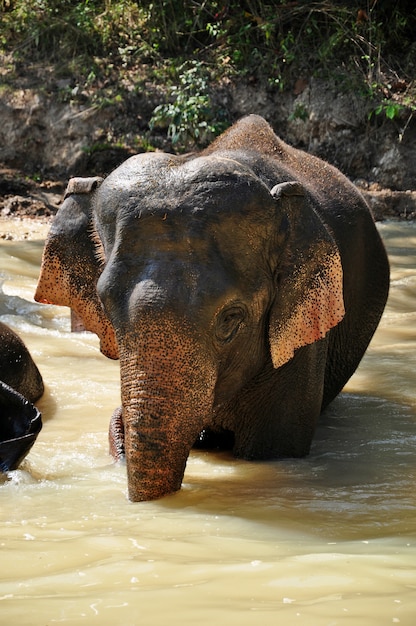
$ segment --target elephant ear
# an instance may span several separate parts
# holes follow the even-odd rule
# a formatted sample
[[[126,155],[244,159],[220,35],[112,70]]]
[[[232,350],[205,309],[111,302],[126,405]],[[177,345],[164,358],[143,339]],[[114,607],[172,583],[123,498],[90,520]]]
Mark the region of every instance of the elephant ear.
[[[74,177],[69,180],[64,196],[64,200],[73,195],[82,194],[90,194],[94,191],[100,186],[104,179],[100,177],[91,177],[87,178],[81,177]]]
[[[55,217],[46,241],[43,253],[41,271],[35,295],[35,301],[70,307],[77,320],[86,329],[99,335],[101,351],[110,358],[118,358],[118,351],[113,328],[104,313],[96,291],[96,285],[102,270],[102,262],[97,256],[92,224],[92,209],[93,193],[103,181],[100,177],[92,178],[74,178],[69,181],[64,200]]]
[[[343,297],[343,273],[340,255],[336,243],[307,198],[304,188],[298,182],[287,182],[275,186],[270,192],[279,204],[279,214],[284,216],[288,223],[288,230],[284,252],[279,269],[277,295],[270,311],[269,328],[269,338],[272,361],[275,368],[281,367],[292,358],[298,348],[314,343],[322,338],[343,319],[345,313]]]

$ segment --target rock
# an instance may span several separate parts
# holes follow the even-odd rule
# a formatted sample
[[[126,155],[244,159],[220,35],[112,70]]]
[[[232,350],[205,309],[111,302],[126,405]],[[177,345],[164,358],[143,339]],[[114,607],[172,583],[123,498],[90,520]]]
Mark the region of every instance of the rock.
[[[393,191],[388,189],[370,190],[365,190],[361,190],[371,209],[376,220],[381,220],[391,218],[398,218],[402,220],[412,220],[416,219],[416,191]]]

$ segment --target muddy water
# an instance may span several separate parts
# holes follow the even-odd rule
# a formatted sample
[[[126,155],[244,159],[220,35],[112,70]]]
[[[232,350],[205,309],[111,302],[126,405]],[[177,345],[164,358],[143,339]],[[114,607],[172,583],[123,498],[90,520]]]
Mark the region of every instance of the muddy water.
[[[43,242],[41,230],[31,241],[1,241],[0,248],[0,319],[21,332],[44,376],[48,391],[38,405],[44,416],[44,428],[25,463],[0,483],[0,624],[33,625],[69,624],[178,625],[241,625],[376,626],[395,623],[414,625],[416,617],[416,226],[407,224],[388,224],[380,226],[392,263],[392,290],[386,314],[360,369],[323,418],[308,459],[263,464],[237,461],[226,454],[191,453],[181,493],[157,502],[133,504],[127,501],[125,467],[114,465],[107,453],[107,426],[111,412],[119,403],[118,364],[101,356],[94,335],[70,333],[66,309],[37,305],[33,300]]]

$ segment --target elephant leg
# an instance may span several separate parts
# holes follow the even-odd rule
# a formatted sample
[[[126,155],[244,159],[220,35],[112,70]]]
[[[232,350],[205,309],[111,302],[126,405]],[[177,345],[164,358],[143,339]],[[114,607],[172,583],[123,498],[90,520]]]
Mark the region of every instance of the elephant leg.
[[[120,406],[114,411],[110,421],[109,432],[109,447],[111,456],[117,461],[125,457],[125,440],[122,407]]]
[[[277,458],[302,457],[309,453],[318,418],[321,412],[324,383],[325,363],[327,351],[327,341],[325,339],[299,349],[291,361],[276,370],[271,365],[252,381],[228,404],[217,409],[214,417],[215,423],[221,423],[234,430],[235,436],[234,452],[235,456],[249,460],[264,460]]]

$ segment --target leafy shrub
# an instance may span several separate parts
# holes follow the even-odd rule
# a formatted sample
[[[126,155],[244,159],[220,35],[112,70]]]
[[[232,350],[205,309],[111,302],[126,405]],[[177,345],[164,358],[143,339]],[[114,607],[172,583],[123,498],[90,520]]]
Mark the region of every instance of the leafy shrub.
[[[193,145],[198,147],[206,145],[210,140],[226,127],[226,115],[220,111],[215,112],[210,98],[208,76],[202,65],[197,60],[183,64],[178,70],[178,79],[169,89],[171,101],[165,104],[160,105],[155,108],[150,122],[150,128],[161,127],[167,127],[167,137],[180,148],[185,149]]]
[[[322,75],[349,79],[349,88],[359,89],[369,97],[376,115],[382,113],[390,120],[396,117],[400,107],[415,107],[414,69],[416,14],[414,0],[298,0],[294,2],[287,0],[89,0],[80,3],[69,0],[0,0],[0,49],[15,62],[47,61],[63,72],[66,63],[75,72],[84,74],[84,83],[93,75],[98,79],[106,76],[116,67],[116,73],[141,65],[158,80],[166,83],[173,74],[175,83],[169,89],[170,101],[153,112],[153,125],[167,125],[169,135],[176,145],[190,140],[201,144],[222,125],[221,115],[214,113],[207,82],[234,73],[266,82],[272,89],[285,89],[302,76]],[[398,77],[406,85],[399,99],[393,87]],[[202,72],[202,68],[210,66],[211,77]]]
[[[83,2],[68,0],[0,0],[2,16],[0,24],[0,43],[5,51],[56,61],[79,55],[112,55],[117,59],[127,50],[136,60],[150,54],[157,58],[172,57],[208,59],[218,64],[218,71],[226,65],[225,59],[240,71],[254,71],[277,77],[291,71],[317,72],[342,67],[351,72],[358,70],[371,79],[382,62],[396,70],[394,56],[411,61],[413,36],[416,25],[416,11],[413,0],[385,0],[379,3],[372,0],[317,1],[301,0],[290,2],[286,0],[196,0],[87,0]]]

